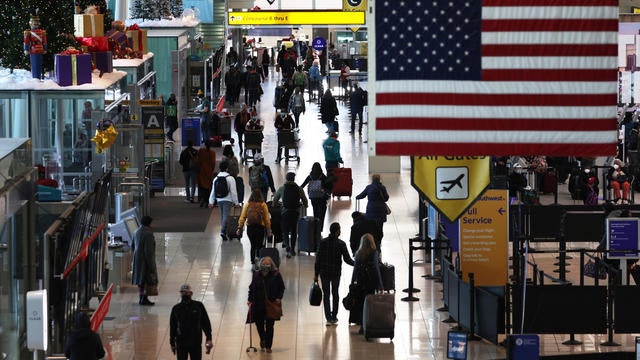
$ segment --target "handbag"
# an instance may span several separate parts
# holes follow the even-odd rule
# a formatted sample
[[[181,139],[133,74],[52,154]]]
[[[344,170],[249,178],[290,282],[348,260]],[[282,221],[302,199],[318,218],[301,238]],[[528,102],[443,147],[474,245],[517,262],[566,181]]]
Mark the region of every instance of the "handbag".
[[[389,206],[385,203],[386,210],[386,214],[389,215],[391,214],[391,210]]]
[[[314,282],[311,287],[309,294],[309,302],[311,306],[320,306],[322,301],[323,294],[321,289],[317,281],[314,281]]]
[[[270,301],[267,295],[265,283],[263,279],[264,289],[265,303],[265,307],[266,319],[271,320],[279,320],[283,316],[282,307],[281,303],[278,303]]]
[[[357,283],[352,283],[349,287],[349,291],[346,297],[344,298],[343,299],[342,303],[346,310],[351,311],[358,300],[358,297],[360,297],[362,291],[360,287]]]
[[[145,284],[145,292],[147,296],[158,296],[159,294],[158,285],[157,283],[155,284]]]
[[[596,266],[596,263],[591,259],[589,259],[584,265],[584,276],[595,278],[602,279],[606,279],[607,275],[607,271],[605,266],[601,265]]]

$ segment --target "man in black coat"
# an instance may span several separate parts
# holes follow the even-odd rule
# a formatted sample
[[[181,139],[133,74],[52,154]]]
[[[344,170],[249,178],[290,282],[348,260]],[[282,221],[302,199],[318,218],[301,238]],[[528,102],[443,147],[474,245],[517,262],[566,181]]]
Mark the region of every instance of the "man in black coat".
[[[354,262],[349,255],[345,242],[339,239],[340,231],[340,224],[335,222],[330,225],[330,232],[329,236],[320,242],[315,264],[315,273],[314,282],[320,275],[323,294],[323,298],[325,317],[327,321],[327,325],[337,325],[337,314],[339,307],[339,286],[341,274],[342,260],[353,267]],[[332,296],[332,303],[329,301]]]
[[[170,317],[170,345],[173,353],[177,355],[177,360],[187,360],[188,356],[193,360],[202,360],[202,333],[204,332],[206,339],[206,353],[209,354],[212,347],[212,330],[210,321],[206,310],[203,304],[198,301],[192,300],[193,293],[190,285],[186,284],[180,287],[181,302],[175,305],[172,309]]]
[[[372,234],[375,240],[377,249],[380,253],[381,237],[380,228],[373,220],[367,219],[363,213],[355,211],[351,215],[354,223],[351,228],[350,241],[350,247],[354,256],[360,245],[360,240],[363,235],[367,233]]]

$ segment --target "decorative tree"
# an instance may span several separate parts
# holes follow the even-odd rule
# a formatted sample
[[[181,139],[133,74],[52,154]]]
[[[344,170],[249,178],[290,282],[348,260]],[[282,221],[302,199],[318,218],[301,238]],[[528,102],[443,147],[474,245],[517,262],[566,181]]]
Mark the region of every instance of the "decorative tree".
[[[30,0],[14,0],[3,4],[3,9],[0,13],[0,47],[0,66],[11,69],[29,69],[29,56],[23,53],[23,31],[29,27],[29,9],[37,9],[40,18],[41,28],[45,30],[47,34],[48,49],[44,57],[44,72],[52,70],[54,65],[54,54],[60,52],[70,46],[75,45],[73,19],[74,9],[72,1]]]
[[[130,9],[131,13],[130,15],[132,19],[153,20],[158,20],[170,17],[172,13],[172,9],[171,5],[170,0],[134,0],[132,4]]]
[[[104,15],[104,31],[105,33],[111,29],[111,24],[114,19],[112,18],[112,14],[111,10],[107,8],[106,0],[75,0],[76,5],[76,9],[79,9],[82,13],[89,6],[94,5],[99,8],[99,13]],[[124,20],[123,18],[119,20]]]
[[[183,2],[182,0],[171,0],[171,12],[174,18],[180,18],[182,15],[184,9]]]

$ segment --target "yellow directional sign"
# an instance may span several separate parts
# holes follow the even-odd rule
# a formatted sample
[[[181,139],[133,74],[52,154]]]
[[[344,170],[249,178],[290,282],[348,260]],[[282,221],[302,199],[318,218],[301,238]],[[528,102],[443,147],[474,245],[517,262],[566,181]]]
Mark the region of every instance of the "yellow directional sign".
[[[362,11],[362,12],[366,11],[367,4],[367,0],[343,0],[343,10],[346,11]]]
[[[465,210],[471,206],[478,197],[483,193],[490,183],[490,160],[488,156],[418,156],[412,158],[412,184],[414,188],[424,195],[436,209],[451,221],[455,221]]]
[[[365,25],[365,15],[364,11],[319,11],[261,11],[239,12],[228,12],[228,22],[229,26],[253,25]]]
[[[507,283],[508,269],[508,249],[509,199],[508,190],[488,190],[459,218],[460,265],[465,281],[469,279],[468,274],[474,272],[475,286],[503,286]]]

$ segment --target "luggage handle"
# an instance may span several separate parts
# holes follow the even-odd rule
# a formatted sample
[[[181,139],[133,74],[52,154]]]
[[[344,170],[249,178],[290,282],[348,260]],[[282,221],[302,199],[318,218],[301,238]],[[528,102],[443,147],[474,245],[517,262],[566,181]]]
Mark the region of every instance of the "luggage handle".
[[[360,212],[360,199],[356,199],[355,210],[356,212]]]

